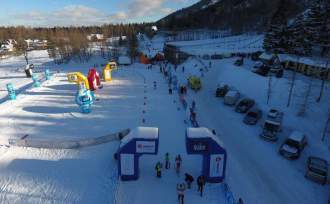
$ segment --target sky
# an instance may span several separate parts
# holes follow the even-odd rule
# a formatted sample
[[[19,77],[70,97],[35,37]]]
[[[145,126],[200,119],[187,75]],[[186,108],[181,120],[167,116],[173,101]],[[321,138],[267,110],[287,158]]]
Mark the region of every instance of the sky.
[[[76,26],[83,25],[99,25],[107,23],[120,23],[143,22],[150,22],[155,21],[177,10],[191,5],[199,0],[0,0],[0,26],[15,26],[19,25],[36,27],[40,26],[44,27],[59,26],[68,26],[72,25]]]

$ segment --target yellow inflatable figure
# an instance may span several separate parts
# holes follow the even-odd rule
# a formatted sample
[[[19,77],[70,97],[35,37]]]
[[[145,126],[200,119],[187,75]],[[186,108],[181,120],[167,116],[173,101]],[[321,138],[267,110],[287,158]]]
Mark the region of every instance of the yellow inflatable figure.
[[[89,88],[89,84],[87,78],[80,72],[71,72],[67,74],[68,81],[74,83],[79,84],[77,85],[83,84],[87,90],[91,89]]]
[[[106,81],[111,81],[112,79],[112,71],[117,69],[117,63],[115,62],[109,62],[105,67],[103,70],[103,74],[105,82]]]

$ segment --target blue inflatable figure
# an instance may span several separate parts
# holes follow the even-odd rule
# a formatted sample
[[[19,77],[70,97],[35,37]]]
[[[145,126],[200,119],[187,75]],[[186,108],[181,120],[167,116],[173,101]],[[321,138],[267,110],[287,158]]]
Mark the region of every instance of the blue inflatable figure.
[[[6,84],[7,89],[9,98],[12,100],[15,100],[16,98],[16,92],[15,91],[12,83],[7,83],[9,84]]]
[[[50,80],[51,79],[51,75],[49,69],[46,69],[45,72],[45,76],[46,80]]]
[[[32,74],[33,86],[34,87],[40,87],[40,81],[38,79],[36,74]]]
[[[76,97],[76,103],[80,106],[81,112],[86,114],[91,112],[91,106],[93,103],[93,98],[90,90],[85,89],[81,89],[77,92]]]

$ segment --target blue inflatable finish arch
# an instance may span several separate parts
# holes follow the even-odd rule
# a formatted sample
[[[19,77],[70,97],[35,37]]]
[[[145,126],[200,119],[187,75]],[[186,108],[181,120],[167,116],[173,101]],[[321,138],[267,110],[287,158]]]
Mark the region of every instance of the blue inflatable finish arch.
[[[154,127],[138,127],[133,130],[126,136],[122,140],[119,149],[117,153],[118,157],[118,170],[120,178],[124,181],[131,180],[137,180],[139,176],[139,157],[144,154],[149,154],[154,155],[158,153],[159,135],[158,128]]]
[[[209,129],[202,127],[198,128],[187,128],[186,133],[186,148],[188,154],[197,154],[203,156],[202,168],[202,172],[207,182],[215,183],[222,182],[225,177],[227,154],[226,150],[223,147],[222,143],[218,137],[212,133]]]

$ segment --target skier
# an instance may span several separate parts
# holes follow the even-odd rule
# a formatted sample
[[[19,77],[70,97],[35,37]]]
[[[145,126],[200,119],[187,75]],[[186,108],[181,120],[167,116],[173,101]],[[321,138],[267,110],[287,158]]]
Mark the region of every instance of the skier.
[[[209,63],[209,70],[212,66],[212,64],[210,60]]]
[[[212,131],[213,136],[214,135],[216,135],[216,132],[214,128]]]
[[[243,198],[239,198],[238,201],[238,203],[236,204],[244,204],[243,200],[241,199]]]
[[[171,96],[172,92],[172,88],[169,88],[169,93]]]
[[[156,167],[155,165],[156,175],[158,178],[161,178],[161,166],[162,166],[160,162],[157,162]]]
[[[174,67],[175,73],[177,69],[177,65],[175,65]]]
[[[157,82],[155,81],[153,82],[154,88],[155,91],[157,88]]]
[[[186,71],[185,70],[185,67],[183,65],[182,67],[182,72]]]
[[[192,104],[192,110],[195,110],[196,106],[196,103],[193,99]]]
[[[180,174],[180,170],[182,161],[180,154],[178,154],[175,159],[176,169],[177,174]]]
[[[203,195],[203,191],[205,183],[205,180],[203,175],[200,175],[197,179],[198,190],[200,193],[201,198]]]
[[[184,192],[186,188],[184,183],[180,183],[182,184],[177,184],[177,188],[178,198],[179,204],[184,204]]]
[[[165,168],[168,169],[170,168],[170,161],[169,154],[168,151],[165,155]]]
[[[187,188],[190,189],[191,187],[191,185],[194,180],[193,176],[187,173],[185,173],[185,180],[187,184]]]

